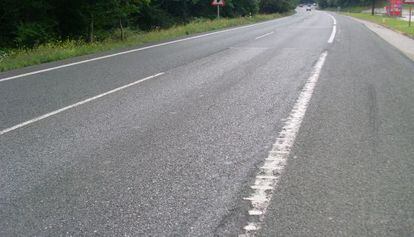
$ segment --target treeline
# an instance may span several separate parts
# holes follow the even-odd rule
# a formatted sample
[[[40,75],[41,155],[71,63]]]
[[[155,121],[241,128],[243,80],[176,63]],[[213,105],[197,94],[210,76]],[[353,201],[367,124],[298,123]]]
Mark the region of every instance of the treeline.
[[[367,6],[371,4],[372,2],[372,0],[317,0],[319,7],[323,8],[332,7],[342,7],[361,6]]]
[[[124,32],[129,30],[140,31],[145,31],[160,28],[167,28],[177,24],[185,23],[197,18],[214,18],[217,10],[210,5],[212,0],[0,0],[0,48],[32,47],[44,43],[58,40],[73,39],[91,42],[108,38],[117,35],[121,40],[126,37]],[[296,6],[296,0],[226,0],[226,5],[221,12],[223,17],[233,17],[253,15],[259,13],[278,13],[289,11]]]

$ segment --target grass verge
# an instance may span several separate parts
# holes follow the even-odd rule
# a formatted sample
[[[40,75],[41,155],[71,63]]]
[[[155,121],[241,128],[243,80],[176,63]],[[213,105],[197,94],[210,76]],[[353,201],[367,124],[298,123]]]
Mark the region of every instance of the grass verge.
[[[412,38],[414,38],[414,24],[412,24],[410,28],[408,25],[408,22],[397,18],[385,16],[377,15],[372,16],[371,14],[361,13],[345,13],[345,15],[347,15],[364,20],[370,21],[386,27],[399,32],[408,36]]]
[[[41,45],[35,48],[27,49],[0,50],[0,72],[53,61],[110,50],[119,49],[167,40],[192,34],[222,29],[237,26],[255,23],[278,18],[292,14],[291,12],[284,14],[261,14],[250,17],[228,18],[223,18],[219,20],[199,19],[184,25],[179,25],[166,29],[147,32],[134,32],[130,33],[126,40],[123,41],[110,38],[100,42],[91,43],[87,43],[83,41],[70,40],[53,42]]]
[[[351,6],[349,7],[344,7],[339,9],[342,14],[342,12],[355,13],[359,13],[370,8],[370,6]],[[331,7],[333,8],[326,8],[322,10],[324,10],[336,12],[338,9],[339,8],[335,8]]]

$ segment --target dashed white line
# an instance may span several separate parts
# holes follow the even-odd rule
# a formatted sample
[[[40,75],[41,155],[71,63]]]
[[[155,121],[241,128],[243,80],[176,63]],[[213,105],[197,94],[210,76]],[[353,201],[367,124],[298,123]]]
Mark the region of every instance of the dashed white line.
[[[274,190],[277,186],[279,179],[287,164],[287,160],[294,143],[307,109],[322,68],[325,62],[328,53],[325,51],[320,56],[312,71],[311,75],[307,81],[298,98],[293,108],[285,122],[283,127],[270,152],[263,165],[258,172],[253,186],[251,186],[252,194],[250,197],[243,198],[251,203],[252,208],[249,212],[250,219],[243,228],[244,232],[238,236],[249,237],[254,236],[258,230],[259,230],[264,219],[264,216],[270,203]]]
[[[170,41],[145,47],[129,50],[117,53],[107,55],[99,57],[89,59],[76,62],[48,68],[31,72],[21,74],[0,79],[0,82],[2,82],[19,78],[55,70],[72,66],[85,63],[104,59],[117,56],[131,53],[157,47],[169,45],[181,42],[187,41],[204,37],[223,33],[241,29],[248,28],[264,24],[271,22],[269,21],[263,22],[234,28],[200,35],[186,38],[177,40]],[[280,19],[275,19],[278,20]]]
[[[255,40],[257,40],[265,37],[270,35],[274,34],[273,30],[272,32],[270,32],[255,38]]]
[[[164,73],[162,72],[139,80],[120,87],[114,89],[106,92],[87,99],[81,101],[76,103],[57,110],[51,112],[32,119],[16,125],[6,129],[0,131],[0,135],[3,135],[14,130],[18,129],[39,121],[65,111],[90,102],[107,95],[114,93],[132,86],[154,78],[163,75]]]

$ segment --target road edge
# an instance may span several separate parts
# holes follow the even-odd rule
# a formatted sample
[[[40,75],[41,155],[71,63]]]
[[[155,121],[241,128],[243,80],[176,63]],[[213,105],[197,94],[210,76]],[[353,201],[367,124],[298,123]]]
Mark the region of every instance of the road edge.
[[[247,28],[262,24],[287,18],[297,14],[296,10],[290,13],[274,19],[261,21],[254,23],[244,24],[236,26],[228,27],[216,30],[207,31],[193,34],[156,41],[118,49],[114,49],[96,52],[95,53],[76,56],[58,60],[37,64],[27,66],[0,72],[0,82],[30,75],[37,74],[37,71],[50,71],[51,68],[61,68],[86,62],[99,60],[99,58],[106,58],[131,52],[138,51],[148,48],[158,47],[158,46],[171,44],[177,42],[186,41],[195,38],[200,38],[204,36],[218,34],[243,28]]]
[[[392,45],[399,50],[410,59],[414,62],[414,39],[404,34],[403,33],[376,23],[356,18],[351,16],[345,15],[343,15],[350,18],[351,19],[363,24],[364,25],[370,30],[387,42]],[[404,44],[408,44],[410,46],[404,46],[400,43],[403,42]]]

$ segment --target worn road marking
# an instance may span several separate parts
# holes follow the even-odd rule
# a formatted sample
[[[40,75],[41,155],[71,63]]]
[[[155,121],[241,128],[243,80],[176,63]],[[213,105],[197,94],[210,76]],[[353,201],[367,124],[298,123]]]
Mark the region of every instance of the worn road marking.
[[[163,75],[164,73],[162,72],[139,80],[120,87],[114,89],[106,92],[87,99],[81,101],[71,105],[65,107],[46,114],[40,116],[27,121],[16,125],[6,129],[0,131],[0,135],[2,135],[12,131],[23,127],[39,121],[52,116],[73,108],[87,103],[95,100],[104,96],[114,93],[132,86],[154,78]]]
[[[266,212],[271,200],[274,190],[277,186],[279,179],[287,164],[287,160],[294,143],[307,109],[322,68],[325,62],[328,53],[325,51],[320,56],[312,71],[311,75],[307,81],[298,98],[295,103],[293,108],[285,122],[283,127],[276,140],[263,165],[258,172],[253,186],[251,186],[252,194],[250,197],[243,198],[251,203],[252,208],[249,212],[249,218],[248,222],[243,228],[245,232],[239,235],[241,237],[254,236],[261,226]]]
[[[14,79],[46,72],[59,69],[68,67],[93,61],[101,60],[104,59],[117,56],[131,53],[157,47],[164,46],[177,43],[191,40],[201,38],[208,36],[224,33],[241,29],[248,28],[268,23],[274,21],[281,20],[276,18],[275,20],[267,21],[259,23],[234,28],[200,35],[186,38],[177,40],[170,41],[145,47],[129,50],[121,52],[98,57],[71,63],[66,64],[54,67],[44,69],[17,75],[4,78],[0,79],[0,82],[2,82]]]
[[[328,14],[333,20],[333,25],[332,32],[329,39],[328,38],[328,43],[333,43],[334,37],[335,39],[336,32],[336,28],[337,28],[336,24],[337,24],[336,20],[332,15]]]
[[[255,38],[255,40],[257,40],[265,37],[271,35],[275,33],[273,31],[268,33]]]

